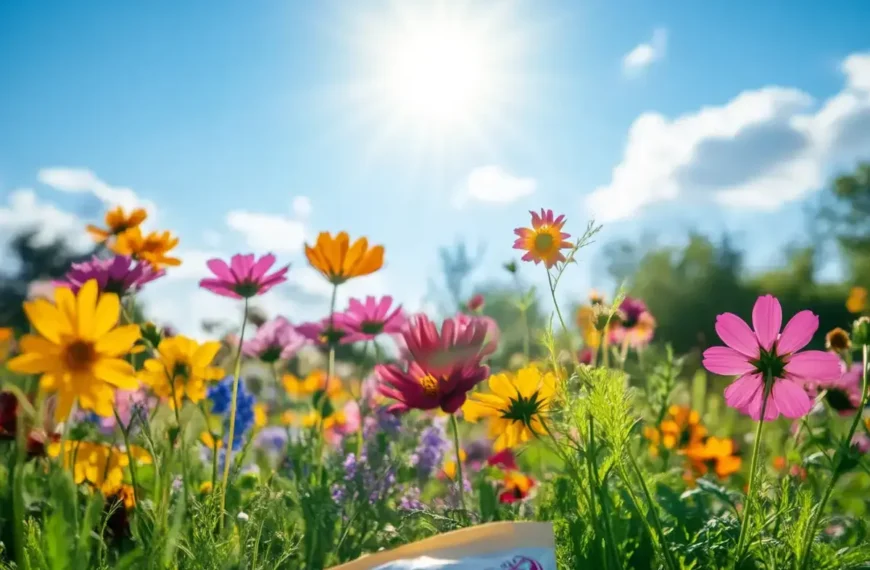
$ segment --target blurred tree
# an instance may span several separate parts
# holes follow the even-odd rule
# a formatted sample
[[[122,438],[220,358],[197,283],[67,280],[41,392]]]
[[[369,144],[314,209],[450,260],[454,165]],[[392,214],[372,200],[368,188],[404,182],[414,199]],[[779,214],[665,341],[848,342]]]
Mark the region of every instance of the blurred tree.
[[[19,331],[27,330],[28,322],[22,308],[22,304],[27,298],[28,286],[34,281],[57,279],[63,276],[71,263],[90,256],[84,256],[74,253],[63,240],[58,239],[48,244],[39,244],[35,242],[36,231],[32,230],[14,237],[9,244],[8,252],[11,256],[11,263],[6,264],[13,270],[0,269],[0,326],[10,326]]]
[[[435,303],[441,313],[445,315],[453,315],[458,310],[465,305],[471,295],[469,281],[474,271],[478,268],[483,257],[485,248],[481,245],[474,257],[469,256],[467,244],[459,240],[453,247],[443,247],[439,249],[441,275],[443,276],[443,284],[439,284],[436,280],[430,278],[427,298]]]
[[[829,191],[822,194],[818,216],[821,221],[826,222],[829,236],[836,240],[842,253],[849,277],[853,284],[870,284],[870,163],[863,163],[858,165],[854,172],[836,177]]]

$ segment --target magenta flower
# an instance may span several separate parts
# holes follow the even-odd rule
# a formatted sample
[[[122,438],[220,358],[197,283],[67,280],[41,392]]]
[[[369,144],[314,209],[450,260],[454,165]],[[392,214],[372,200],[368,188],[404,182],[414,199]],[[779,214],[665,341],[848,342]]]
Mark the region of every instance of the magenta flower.
[[[360,341],[374,340],[376,336],[385,333],[399,333],[406,324],[406,320],[400,305],[391,310],[393,300],[392,296],[385,296],[378,300],[372,296],[367,296],[364,302],[354,299],[350,299],[348,309],[343,313],[334,315],[335,324],[348,333],[341,338],[341,344],[348,344]]]
[[[764,420],[774,420],[781,415],[793,419],[805,416],[812,409],[812,402],[804,387],[811,382],[830,382],[839,378],[841,373],[839,357],[831,353],[814,350],[797,352],[809,343],[818,327],[818,317],[809,310],[798,312],[782,329],[782,309],[778,300],[770,294],[758,298],[752,312],[753,331],[745,321],[730,312],[718,315],[715,327],[718,334],[727,346],[708,348],[704,353],[703,367],[717,375],[740,375],[725,391],[726,404],[757,420],[761,419],[764,394],[768,394]]]
[[[389,408],[391,412],[401,412],[413,409],[429,410],[439,408],[449,414],[459,409],[466,400],[467,392],[489,375],[489,368],[481,363],[486,345],[487,327],[485,323],[475,320],[463,325],[452,319],[447,319],[443,322],[440,333],[433,322],[424,315],[418,315],[411,324],[403,330],[404,351],[409,361],[405,367],[396,364],[378,365],[374,371],[380,379],[379,392],[383,395],[398,401]]]
[[[484,345],[481,351],[481,356],[489,356],[497,350],[500,337],[500,330],[496,321],[491,317],[479,315],[470,315],[458,313],[455,318],[460,334],[466,330],[473,323],[477,326],[483,326],[485,333],[485,340]]]
[[[343,338],[350,333],[335,317],[339,315],[335,315],[332,319],[326,318],[318,322],[311,322],[302,324],[296,327],[296,331],[308,340],[322,348],[328,348],[342,342]]]
[[[285,276],[289,268],[289,264],[270,274],[268,272],[275,263],[276,259],[274,255],[268,254],[256,260],[253,254],[244,255],[236,254],[231,259],[229,265],[221,259],[212,259],[207,262],[208,267],[216,277],[202,279],[199,286],[221,296],[239,299],[244,298],[249,298],[265,293],[276,285],[287,281]]]
[[[809,383],[807,389],[810,396],[814,398],[822,391],[826,392],[824,398],[830,407],[841,415],[850,415],[857,410],[860,405],[862,397],[861,391],[862,385],[862,363],[854,363],[849,369],[841,362],[841,373],[836,380],[826,382],[822,381]]]
[[[127,293],[135,293],[144,285],[164,275],[164,270],[155,271],[151,264],[134,262],[129,256],[117,256],[107,259],[102,259],[94,255],[91,260],[85,262],[72,264],[62,281],[57,281],[53,284],[58,287],[69,287],[75,294],[89,279],[96,279],[101,292],[114,293],[121,296]]]
[[[642,300],[626,296],[619,307],[618,313],[614,317],[609,326],[610,336],[610,343],[617,345],[621,345],[626,342],[635,349],[644,347],[652,340],[655,331],[656,321]]]
[[[258,328],[254,338],[244,341],[242,350],[245,355],[256,358],[267,363],[275,363],[278,359],[289,360],[301,348],[308,342],[307,338],[299,332],[286,318],[280,316],[265,323]]]
[[[474,313],[478,313],[483,310],[485,302],[483,295],[479,294],[474,294],[471,298],[467,303],[466,307],[468,311]]]

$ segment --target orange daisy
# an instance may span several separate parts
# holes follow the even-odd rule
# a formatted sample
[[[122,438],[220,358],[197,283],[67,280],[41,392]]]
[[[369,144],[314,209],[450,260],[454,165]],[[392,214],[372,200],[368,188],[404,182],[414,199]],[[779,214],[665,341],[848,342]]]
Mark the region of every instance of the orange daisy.
[[[644,428],[644,435],[650,442],[650,453],[654,456],[658,455],[660,446],[670,450],[684,450],[703,443],[708,430],[702,425],[699,413],[685,406],[672,405],[669,409],[667,415],[658,428],[648,426]]]
[[[552,267],[558,262],[567,260],[561,250],[572,247],[571,243],[566,241],[570,234],[562,232],[562,228],[566,221],[564,214],[554,218],[554,211],[541,209],[540,215],[533,211],[529,211],[532,217],[532,228],[518,228],[513,231],[518,237],[514,244],[513,248],[527,251],[522,258],[523,261],[534,261],[535,265],[543,261],[548,269]]]
[[[384,250],[383,246],[374,246],[370,248],[366,237],[360,238],[351,245],[349,235],[345,232],[340,232],[333,238],[329,232],[320,232],[314,246],[305,245],[306,256],[311,266],[319,272],[334,285],[338,285],[352,278],[371,274],[377,271],[382,267]]]
[[[686,451],[689,467],[684,475],[684,479],[692,486],[696,478],[704,475],[712,470],[720,479],[724,479],[740,470],[742,463],[741,458],[737,455],[733,440],[726,438],[708,437],[704,441],[693,444]]]
[[[106,229],[100,228],[93,225],[88,225],[86,229],[92,236],[96,242],[101,243],[113,236],[116,236],[132,228],[139,227],[143,221],[147,218],[147,213],[144,209],[140,208],[133,209],[128,215],[120,205],[106,213],[105,218]]]
[[[136,259],[150,263],[156,272],[167,266],[178,266],[182,263],[180,259],[169,256],[169,252],[177,246],[179,239],[166,230],[162,233],[154,232],[144,235],[139,227],[133,227],[118,235],[115,243],[109,248],[117,254],[131,256]]]

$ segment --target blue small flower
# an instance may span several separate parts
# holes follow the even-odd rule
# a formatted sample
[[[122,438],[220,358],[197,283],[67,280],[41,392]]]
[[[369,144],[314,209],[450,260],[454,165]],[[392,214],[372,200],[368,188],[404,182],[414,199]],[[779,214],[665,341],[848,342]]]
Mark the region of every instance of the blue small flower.
[[[254,410],[255,398],[246,388],[244,381],[240,377],[238,387],[233,444],[233,449],[238,451],[243,445],[245,435],[253,425],[255,420],[255,414]],[[229,437],[229,413],[231,408],[233,376],[229,375],[219,382],[209,387],[207,397],[212,403],[211,413],[224,416],[223,432],[225,440]]]

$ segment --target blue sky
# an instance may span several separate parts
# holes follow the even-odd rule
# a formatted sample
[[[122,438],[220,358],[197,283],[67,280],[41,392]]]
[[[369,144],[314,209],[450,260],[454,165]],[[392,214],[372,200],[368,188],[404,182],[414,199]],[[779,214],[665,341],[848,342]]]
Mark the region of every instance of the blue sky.
[[[162,318],[196,319],[228,310],[194,290],[208,255],[272,249],[293,266],[302,291],[317,297],[323,288],[301,268],[300,243],[320,230],[346,230],[387,246],[387,265],[382,275],[351,287],[346,294],[392,293],[407,303],[418,306],[428,278],[437,274],[437,248],[461,238],[488,246],[479,280],[498,275],[498,266],[512,255],[512,228],[528,223],[528,209],[547,207],[568,215],[571,233],[580,232],[592,214],[605,223],[598,244],[651,231],[666,242],[682,239],[690,227],[711,233],[734,232],[756,268],[778,262],[782,244],[802,237],[801,209],[833,173],[870,154],[870,95],[870,54],[865,25],[870,9],[859,2],[638,3],[634,2],[446,2],[440,13],[424,2],[115,2],[2,2],[0,12],[0,235],[8,235],[28,220],[42,221],[56,234],[78,233],[77,222],[93,221],[116,198],[154,205],[154,226],[178,232],[188,263],[149,297]],[[421,37],[431,38],[434,58],[461,45],[462,56],[443,74],[447,81],[476,84],[477,100],[443,120],[433,120],[425,105],[399,114],[394,84],[382,82],[386,70]],[[596,265],[597,244],[565,281],[565,297],[580,295],[590,286],[612,286]],[[295,291],[275,294],[268,307],[305,319],[313,316]],[[447,21],[457,36],[432,35],[432,20]],[[542,268],[527,267],[528,280],[541,282]],[[460,84],[446,94],[465,93]]]

